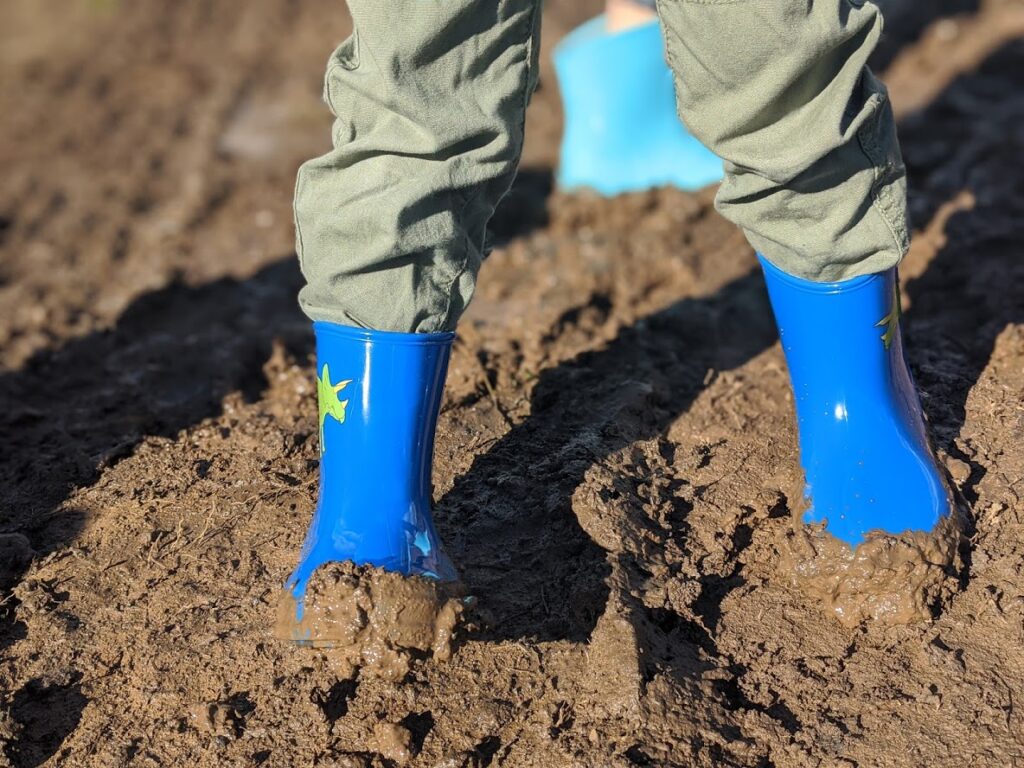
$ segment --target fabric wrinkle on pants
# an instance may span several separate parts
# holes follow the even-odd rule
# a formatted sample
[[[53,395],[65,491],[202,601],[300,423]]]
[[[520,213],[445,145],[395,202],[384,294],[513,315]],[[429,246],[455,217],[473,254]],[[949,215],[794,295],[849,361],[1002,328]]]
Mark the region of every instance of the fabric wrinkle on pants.
[[[537,81],[540,0],[348,0],[355,31],[330,57],[324,97],[335,116],[332,151],[301,166],[295,198],[297,249],[306,283],[299,303],[312,319],[387,331],[430,332],[453,330],[471,298],[485,253],[487,222],[511,185],[522,149],[526,105]],[[668,60],[675,73],[678,111],[691,133],[725,161],[726,176],[715,201],[722,214],[741,227],[753,247],[786,272],[812,281],[834,281],[882,271],[898,263],[908,248],[905,173],[886,90],[865,65],[882,32],[877,6],[845,0],[657,0]]]
[[[354,32],[333,54],[327,68],[324,97],[335,116],[332,152],[303,164],[298,174],[295,199],[297,249],[306,284],[300,293],[300,305],[312,319],[387,331],[432,332],[452,330],[471,299],[478,270],[486,252],[486,226],[496,206],[511,186],[522,149],[526,104],[536,84],[539,47],[539,3],[534,0],[500,0],[488,4],[472,0],[348,0]]]
[[[788,273],[813,281],[838,281],[886,270],[899,262],[909,248],[905,172],[887,92],[866,66],[882,32],[882,18],[875,4],[845,0],[771,0],[658,0],[668,60],[675,73],[678,109],[689,130],[725,162],[726,176],[715,199],[719,212],[742,228],[753,248]]]

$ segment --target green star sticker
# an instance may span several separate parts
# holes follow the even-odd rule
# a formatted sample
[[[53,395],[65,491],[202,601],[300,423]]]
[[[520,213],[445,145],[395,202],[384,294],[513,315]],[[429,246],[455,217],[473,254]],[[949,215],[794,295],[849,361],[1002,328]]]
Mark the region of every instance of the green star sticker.
[[[319,409],[319,436],[320,454],[323,455],[326,451],[324,436],[324,426],[328,415],[341,423],[345,422],[345,410],[349,400],[339,400],[338,393],[351,383],[351,380],[346,380],[334,385],[331,384],[328,365],[324,363],[321,375],[317,380],[318,403]]]
[[[890,312],[877,323],[875,327],[886,326],[886,331],[881,337],[887,351],[891,346],[899,326],[899,321],[902,313],[901,304],[901,298],[898,285],[894,283],[892,308]]]

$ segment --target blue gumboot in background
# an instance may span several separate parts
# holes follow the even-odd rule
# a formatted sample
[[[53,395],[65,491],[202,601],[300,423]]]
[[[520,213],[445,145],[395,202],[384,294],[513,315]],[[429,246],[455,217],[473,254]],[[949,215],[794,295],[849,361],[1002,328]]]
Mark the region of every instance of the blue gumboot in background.
[[[622,31],[608,32],[604,15],[583,24],[564,38],[554,50],[554,64],[561,90],[565,119],[557,181],[561,189],[591,188],[606,196],[669,185],[687,189],[696,189],[721,180],[723,173],[722,161],[687,132],[677,115],[673,79],[664,57],[662,35],[657,20]]]
[[[904,354],[899,319],[899,297],[895,269],[840,282],[818,283],[791,276],[760,257],[790,376],[795,401],[802,465],[806,482],[806,522],[827,522],[826,531],[855,547],[873,529],[895,534],[907,531],[930,531],[951,509],[951,496],[928,443],[920,402]]]
[[[382,332],[318,322],[313,324],[317,343],[317,383],[320,425],[320,487],[318,504],[296,568],[285,585],[301,606],[308,580],[316,568],[328,562],[348,560],[406,574],[453,581],[457,574],[440,546],[431,515],[431,472],[435,429],[454,333],[416,334]]]

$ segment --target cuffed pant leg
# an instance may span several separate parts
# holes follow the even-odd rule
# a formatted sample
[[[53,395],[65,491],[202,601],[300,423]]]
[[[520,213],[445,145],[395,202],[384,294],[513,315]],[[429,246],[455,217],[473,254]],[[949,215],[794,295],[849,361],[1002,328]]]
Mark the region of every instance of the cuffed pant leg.
[[[882,20],[876,5],[846,0],[658,0],[668,59],[676,76],[678,110],[690,131],[725,161],[726,176],[715,202],[721,213],[742,228],[753,247],[786,272],[814,281],[833,281],[878,272],[897,264],[908,248],[905,172],[886,90],[865,65],[881,34]]]
[[[536,83],[540,0],[348,0],[355,31],[330,57],[325,83],[325,99],[335,116],[332,151],[301,166],[295,194],[297,249],[306,284],[300,293],[300,305],[312,319],[389,331],[433,332],[453,329],[470,300],[485,251],[486,226],[494,210],[511,185],[522,148],[526,104]]]

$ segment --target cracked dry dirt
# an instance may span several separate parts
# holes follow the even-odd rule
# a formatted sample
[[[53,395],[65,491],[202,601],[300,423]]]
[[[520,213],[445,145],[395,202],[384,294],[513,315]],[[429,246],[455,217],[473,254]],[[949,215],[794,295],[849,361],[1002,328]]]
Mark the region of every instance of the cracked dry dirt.
[[[693,195],[668,190],[607,201],[550,192],[561,117],[547,57],[556,38],[595,10],[594,2],[548,2],[543,85],[531,108],[524,171],[494,221],[498,242],[456,347],[440,423],[435,474],[438,526],[479,604],[449,663],[416,663],[404,681],[340,680],[319,652],[289,648],[270,638],[275,590],[291,567],[314,504],[317,430],[310,333],[293,300],[300,279],[292,253],[290,194],[297,163],[325,148],[330,117],[318,101],[322,64],[347,29],[343,9],[332,0],[129,2],[8,0],[0,14],[0,640],[0,765],[32,766],[538,766],[1024,766],[1024,5],[1008,2],[887,2],[888,32],[876,58],[899,111],[917,232],[902,273],[908,352],[938,447],[972,509],[970,559],[961,590],[931,623],[845,629],[789,586],[776,550],[790,517],[783,476],[793,460],[795,437],[784,365],[753,253],[711,207],[712,190]]]

